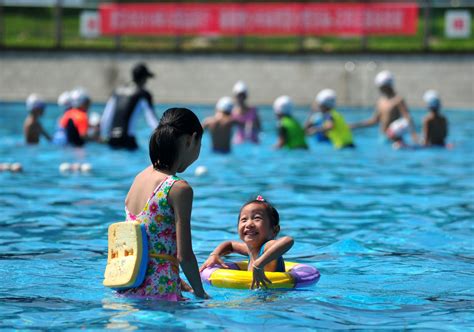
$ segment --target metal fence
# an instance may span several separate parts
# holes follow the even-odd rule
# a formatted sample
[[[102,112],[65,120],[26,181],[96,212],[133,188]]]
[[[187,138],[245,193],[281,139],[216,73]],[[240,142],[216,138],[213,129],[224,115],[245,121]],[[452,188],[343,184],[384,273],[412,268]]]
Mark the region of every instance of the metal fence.
[[[231,37],[223,36],[182,35],[178,34],[167,36],[130,36],[120,35],[109,37],[101,36],[93,38],[86,38],[80,34],[80,15],[85,11],[95,11],[102,2],[91,0],[0,0],[0,48],[4,50],[13,49],[28,49],[106,51],[197,52],[246,52],[279,53],[329,53],[364,52],[474,52],[474,26],[471,26],[471,37],[452,39],[445,37],[445,15],[448,10],[466,10],[472,18],[474,11],[474,0],[432,0],[416,1],[420,8],[417,33],[412,36],[325,36],[297,35],[275,36],[256,35]],[[371,2],[369,1],[336,1],[339,3]],[[303,1],[310,4],[316,1]],[[326,3],[334,3],[335,1],[326,1]],[[247,3],[241,0],[238,3]]]

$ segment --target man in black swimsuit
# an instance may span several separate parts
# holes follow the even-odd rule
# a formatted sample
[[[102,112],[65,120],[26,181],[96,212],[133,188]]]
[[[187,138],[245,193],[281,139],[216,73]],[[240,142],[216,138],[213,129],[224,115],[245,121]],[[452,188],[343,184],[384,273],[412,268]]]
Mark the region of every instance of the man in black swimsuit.
[[[151,94],[144,88],[148,79],[155,76],[143,63],[138,63],[133,67],[132,72],[133,83],[128,85],[117,88],[109,99],[105,107],[100,126],[101,130],[101,136],[106,139],[110,147],[120,149],[125,149],[134,150],[138,148],[135,137],[134,126],[139,113],[143,112],[149,126],[154,130],[157,126],[159,122],[153,108],[153,102]]]

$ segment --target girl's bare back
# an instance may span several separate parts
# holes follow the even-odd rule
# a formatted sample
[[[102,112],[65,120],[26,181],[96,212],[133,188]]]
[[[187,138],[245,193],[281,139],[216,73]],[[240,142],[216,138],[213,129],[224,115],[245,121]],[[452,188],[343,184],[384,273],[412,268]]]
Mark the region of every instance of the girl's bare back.
[[[146,204],[156,187],[166,179],[167,175],[160,172],[155,171],[151,165],[141,172],[136,176],[132,185],[127,195],[125,202],[127,208],[132,214],[137,215],[142,211]]]

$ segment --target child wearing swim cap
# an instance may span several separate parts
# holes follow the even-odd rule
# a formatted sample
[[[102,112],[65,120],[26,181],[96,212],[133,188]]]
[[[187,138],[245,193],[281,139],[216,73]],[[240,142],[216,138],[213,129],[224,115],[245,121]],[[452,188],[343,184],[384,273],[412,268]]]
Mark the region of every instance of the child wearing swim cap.
[[[305,140],[305,133],[303,129],[296,119],[292,116],[293,108],[293,100],[288,96],[284,95],[279,97],[274,101],[273,106],[274,113],[277,118],[278,132],[278,140],[274,147],[278,149],[282,148],[293,149],[307,149],[308,147]]]
[[[126,221],[145,223],[150,257],[144,282],[138,287],[125,290],[122,294],[173,301],[182,300],[181,288],[192,291],[198,298],[209,298],[203,288],[198,269],[197,261],[192,248],[191,233],[191,215],[193,196],[193,189],[188,183],[176,175],[186,170],[198,157],[200,153],[203,130],[198,118],[193,112],[185,108],[170,108],[164,112],[158,126],[154,131],[149,141],[149,153],[152,164],[137,175],[129,191],[125,201]],[[179,267],[181,267],[189,282],[192,289],[179,278]]]
[[[24,135],[26,143],[31,144],[38,144],[39,142],[40,136],[44,136],[48,141],[51,141],[51,137],[44,129],[39,119],[44,113],[46,105],[43,99],[39,95],[35,94],[31,94],[27,99],[26,103],[26,107],[29,113],[24,122]]]
[[[247,86],[242,80],[235,83],[233,89],[233,93],[235,100],[235,105],[232,112],[233,117],[237,124],[237,129],[234,138],[234,143],[241,144],[247,141],[253,143],[259,144],[259,134],[261,131],[261,124],[257,108],[249,106],[247,103],[248,91]]]
[[[215,109],[215,115],[207,118],[204,120],[203,125],[204,130],[209,130],[211,135],[213,152],[218,153],[230,153],[231,149],[231,142],[232,128],[236,123],[231,114],[232,110],[234,106],[231,97],[221,97],[217,103]]]
[[[448,121],[444,115],[440,114],[441,104],[441,100],[438,93],[433,90],[429,90],[424,93],[423,99],[429,112],[423,119],[423,138],[424,136],[423,144],[426,146],[436,146],[443,147],[447,144],[445,142],[448,132]]]
[[[318,126],[311,121],[307,121],[305,130],[308,135],[315,135],[322,134],[327,137],[332,144],[336,149],[351,148],[355,147],[351,130],[344,118],[340,113],[336,111],[336,91],[329,89],[323,89],[316,96],[314,105],[311,111],[316,112],[320,111],[322,115],[322,121]]]
[[[266,288],[271,281],[265,276],[265,271],[270,272],[285,272],[285,265],[282,255],[288,251],[294,244],[293,238],[286,236],[276,239],[280,229],[278,212],[272,205],[261,196],[257,196],[257,198],[244,204],[240,210],[238,219],[237,230],[241,241],[226,241],[217,246],[200,269],[201,272],[206,268],[215,264],[219,264],[224,268],[229,268],[223,261],[221,257],[231,253],[236,253],[250,257],[249,258],[248,270],[253,272],[253,277],[251,288]]]

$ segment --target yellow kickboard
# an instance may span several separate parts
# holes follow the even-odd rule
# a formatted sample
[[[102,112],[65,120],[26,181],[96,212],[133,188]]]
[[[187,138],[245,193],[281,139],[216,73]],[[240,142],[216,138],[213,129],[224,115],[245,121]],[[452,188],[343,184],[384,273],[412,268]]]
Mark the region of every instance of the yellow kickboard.
[[[130,222],[119,222],[110,225],[108,229],[108,254],[107,265],[105,271],[103,284],[105,286],[117,289],[124,289],[138,287],[143,281],[145,276],[148,260],[148,243],[145,226],[141,224]]]

